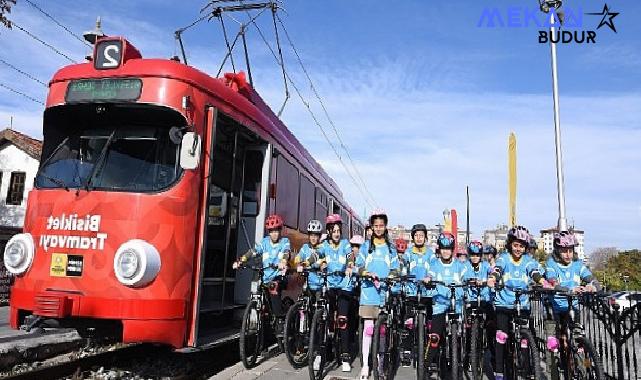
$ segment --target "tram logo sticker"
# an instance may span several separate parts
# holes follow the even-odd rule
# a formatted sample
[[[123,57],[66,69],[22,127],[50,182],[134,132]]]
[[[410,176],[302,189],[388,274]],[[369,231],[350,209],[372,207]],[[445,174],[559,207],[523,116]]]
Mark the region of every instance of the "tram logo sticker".
[[[88,215],[81,217],[75,214],[67,215],[63,214],[58,217],[50,216],[47,220],[46,231],[61,231],[80,232],[84,234],[44,234],[40,236],[39,243],[46,253],[49,248],[81,249],[84,250],[103,250],[108,234],[100,232],[101,215]],[[94,235],[89,237],[87,233]]]
[[[50,270],[50,275],[54,277],[77,277],[81,276],[83,267],[83,256],[79,255],[70,255],[58,253],[54,253],[52,256]]]

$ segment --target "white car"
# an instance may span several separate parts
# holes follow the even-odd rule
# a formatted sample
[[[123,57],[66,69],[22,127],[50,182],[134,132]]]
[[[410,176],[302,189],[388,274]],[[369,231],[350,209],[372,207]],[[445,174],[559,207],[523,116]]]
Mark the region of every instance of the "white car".
[[[641,299],[641,293],[637,292],[623,292],[622,291],[613,293],[610,297],[612,305],[612,301],[619,306],[619,310],[623,310],[625,308],[629,308],[636,305]]]

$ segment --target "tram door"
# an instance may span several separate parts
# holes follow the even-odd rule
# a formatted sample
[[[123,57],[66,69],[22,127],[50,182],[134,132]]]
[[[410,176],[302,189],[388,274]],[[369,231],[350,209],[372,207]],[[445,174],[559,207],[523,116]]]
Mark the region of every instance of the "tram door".
[[[234,301],[236,282],[236,274],[231,265],[240,253],[246,252],[249,242],[255,241],[254,235],[256,219],[259,214],[259,202],[264,158],[267,145],[246,128],[227,116],[218,112],[212,149],[210,171],[208,179],[209,183],[205,238],[203,257],[204,261],[199,306],[200,313],[219,313],[239,307]]]

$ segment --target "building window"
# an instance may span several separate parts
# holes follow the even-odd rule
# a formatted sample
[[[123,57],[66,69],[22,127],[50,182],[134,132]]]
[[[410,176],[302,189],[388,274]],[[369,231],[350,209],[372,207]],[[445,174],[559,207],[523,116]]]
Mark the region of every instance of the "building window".
[[[9,188],[7,193],[6,204],[11,205],[19,205],[22,203],[25,187],[26,173],[22,172],[12,172],[10,180]]]

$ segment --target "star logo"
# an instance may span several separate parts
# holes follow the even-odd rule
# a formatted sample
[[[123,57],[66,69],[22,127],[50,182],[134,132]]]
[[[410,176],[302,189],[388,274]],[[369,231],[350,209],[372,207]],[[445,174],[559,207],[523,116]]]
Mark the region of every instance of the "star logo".
[[[603,16],[597,28],[598,29],[605,25],[609,27],[613,31],[617,34],[616,28],[613,21],[614,17],[618,16],[620,12],[610,12],[608,5],[606,3],[601,13],[585,13],[591,15],[596,15]]]

